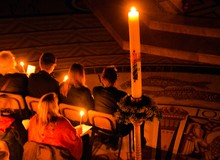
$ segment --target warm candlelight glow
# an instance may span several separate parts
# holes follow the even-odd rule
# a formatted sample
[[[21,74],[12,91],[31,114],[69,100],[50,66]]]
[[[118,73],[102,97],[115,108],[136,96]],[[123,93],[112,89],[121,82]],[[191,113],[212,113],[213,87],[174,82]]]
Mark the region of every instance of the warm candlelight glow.
[[[36,67],[32,65],[28,65],[27,69],[27,73],[28,77],[31,73],[35,73],[35,71]]]
[[[81,114],[80,121],[80,127],[81,125],[82,117],[84,113],[83,111],[80,111],[80,116]]]
[[[83,116],[84,112],[82,111],[80,112],[81,118]]]
[[[135,7],[132,7],[130,12],[129,13],[129,17],[137,17],[139,14],[140,13],[136,11]]]
[[[23,62],[20,62],[20,64],[22,67],[24,73],[25,73],[24,64]]]
[[[20,64],[23,68],[24,64],[23,61],[22,63],[21,61]]]
[[[65,76],[63,81],[65,82],[68,78],[67,74],[66,76]]]

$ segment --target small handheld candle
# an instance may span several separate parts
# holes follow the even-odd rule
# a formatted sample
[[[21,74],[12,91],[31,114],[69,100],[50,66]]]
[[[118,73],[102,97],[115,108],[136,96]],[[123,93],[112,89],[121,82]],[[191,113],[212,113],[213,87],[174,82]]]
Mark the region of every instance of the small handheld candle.
[[[82,117],[84,113],[82,110],[80,113],[81,117],[80,118],[80,127],[81,125]]]
[[[25,73],[24,64],[23,62],[20,62],[20,64],[22,67],[24,73]]]
[[[67,74],[64,78],[63,82],[65,82],[68,78]]]

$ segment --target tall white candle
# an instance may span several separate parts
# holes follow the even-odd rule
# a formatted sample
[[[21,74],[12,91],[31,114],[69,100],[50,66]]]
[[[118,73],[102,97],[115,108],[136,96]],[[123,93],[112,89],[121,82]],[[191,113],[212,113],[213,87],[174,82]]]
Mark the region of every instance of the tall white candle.
[[[132,97],[135,98],[140,98],[142,95],[142,85],[141,66],[141,62],[140,43],[140,36],[139,17],[139,12],[136,11],[134,7],[132,7],[130,12],[128,14],[129,32],[130,50],[130,55],[131,73],[131,81]]]

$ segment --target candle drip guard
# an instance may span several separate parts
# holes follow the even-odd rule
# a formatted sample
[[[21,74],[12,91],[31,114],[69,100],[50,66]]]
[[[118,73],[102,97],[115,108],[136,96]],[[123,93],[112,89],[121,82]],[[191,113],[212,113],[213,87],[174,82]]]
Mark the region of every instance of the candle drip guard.
[[[119,108],[116,110],[118,111],[114,113],[115,118],[118,122],[119,123],[126,123],[124,124],[132,123],[134,127],[134,133],[135,153],[135,160],[141,160],[142,158],[141,147],[141,143],[140,126],[143,122],[144,121],[153,121],[154,117],[156,117],[159,121],[162,117],[162,115],[157,106],[155,101],[149,97],[142,95],[142,97],[138,98],[134,98],[130,95],[127,95],[121,99],[118,103]]]

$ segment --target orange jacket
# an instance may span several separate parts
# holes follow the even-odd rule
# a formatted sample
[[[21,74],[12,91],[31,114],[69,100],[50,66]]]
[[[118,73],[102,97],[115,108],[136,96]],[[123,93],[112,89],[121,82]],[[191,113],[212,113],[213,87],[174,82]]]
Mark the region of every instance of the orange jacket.
[[[34,142],[63,147],[69,150],[72,156],[78,160],[81,158],[83,150],[83,145],[82,140],[79,134],[76,133],[76,130],[65,117],[59,117],[54,127],[51,127],[50,124],[46,127],[44,133],[44,137],[39,136],[38,132],[35,126],[36,126],[36,120],[37,114],[30,119],[30,125],[28,131],[28,140],[30,141],[34,141]]]

